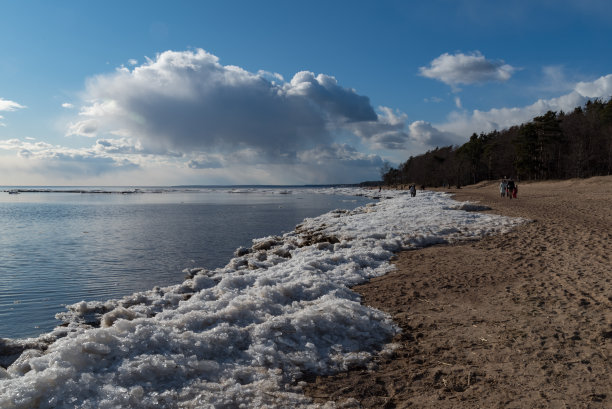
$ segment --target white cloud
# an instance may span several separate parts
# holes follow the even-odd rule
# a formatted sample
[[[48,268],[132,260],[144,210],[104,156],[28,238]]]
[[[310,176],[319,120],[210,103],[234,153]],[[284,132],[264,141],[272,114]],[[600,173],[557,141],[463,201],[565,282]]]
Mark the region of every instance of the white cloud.
[[[141,146],[137,143],[128,138],[120,138],[118,139],[98,139],[93,147],[93,150],[101,154],[145,154]]]
[[[302,159],[317,152],[323,155],[326,147],[337,153],[336,136],[362,138],[375,145],[397,147],[407,138],[404,115],[382,107],[380,115],[372,108],[368,97],[358,94],[356,90],[344,87],[332,76],[304,71],[297,73],[287,82],[278,74],[262,71],[253,73],[236,66],[222,66],[217,57],[203,50],[182,52],[166,51],[131,69],[122,66],[112,73],[94,77],[88,81],[84,95],[85,103],[80,107],[79,116],[69,124],[66,134],[98,138],[94,150],[107,154],[155,154],[181,158],[184,167],[200,171],[223,168],[227,170],[248,166],[306,166]],[[357,165],[357,161],[344,161],[344,166]],[[316,172],[323,172],[329,167],[322,166]]]
[[[449,132],[443,131],[435,127],[430,123],[425,121],[419,120],[411,123],[409,127],[410,134],[410,138],[422,146],[430,147],[439,146],[437,147],[459,144],[462,142],[462,138],[453,133]]]
[[[74,108],[74,105],[71,103],[65,102],[64,104],[63,102],[61,106],[64,108],[70,109]]]
[[[374,149],[404,149],[409,136],[406,130],[406,126],[407,114],[397,111],[395,111],[388,107],[378,106],[379,113],[375,121],[365,121],[351,124],[347,126],[353,133],[361,138]]]
[[[443,133],[442,139],[447,138],[451,135],[456,135],[454,143],[464,143],[472,133],[490,132],[496,129],[501,130],[530,121],[535,117],[550,111],[560,112],[558,111],[571,112],[575,108],[583,105],[590,99],[609,99],[612,95],[612,73],[589,82],[580,82],[573,85],[573,91],[555,98],[540,99],[532,104],[521,107],[510,107],[496,108],[486,111],[474,110],[470,113],[465,111],[451,113],[446,122],[438,124],[428,124],[424,127],[422,121],[417,121],[418,126],[414,123],[410,125],[410,136],[430,145],[427,141],[440,139],[439,133]]]
[[[370,104],[368,97],[358,95],[355,90],[343,88],[338,85],[337,81],[334,77],[322,74],[316,76],[311,72],[303,71],[295,74],[290,83],[284,85],[284,90],[288,96],[302,96],[315,103],[319,108],[326,119],[333,121],[350,122],[370,121],[378,119]]]
[[[607,99],[612,97],[612,74],[610,74],[601,77],[594,81],[590,82],[580,82],[576,85],[575,90],[577,92],[581,95],[585,97],[592,98],[603,98]]]
[[[66,136],[77,135],[89,137],[94,137],[97,135],[98,127],[98,121],[94,119],[85,120],[69,124]]]
[[[0,97],[0,111],[14,111],[18,109],[22,109],[26,107],[16,102],[10,100],[6,100]]]
[[[6,100],[0,97],[0,111],[14,111],[18,109],[22,109],[26,107],[16,102],[10,100]],[[1,120],[5,118],[1,115],[0,116],[0,126],[5,127],[3,126],[6,126]]]
[[[18,157],[26,161],[30,166],[30,170],[39,173],[49,175],[49,174],[78,177],[97,176],[110,172],[115,172],[119,170],[134,169],[139,166],[128,159],[101,154],[94,149],[82,149],[68,148],[49,144],[45,142],[32,142],[15,139],[0,140],[0,150],[16,152]]]
[[[507,81],[517,69],[501,61],[497,61],[487,60],[480,52],[476,52],[469,54],[458,53],[453,55],[446,53],[442,54],[431,62],[429,67],[420,67],[420,74],[425,77],[439,80],[454,88],[458,85],[463,84],[467,84],[482,83],[492,81]]]
[[[488,132],[496,129],[500,130],[532,120],[536,116],[542,115],[548,111],[572,111],[575,107],[583,105],[589,99],[578,92],[574,91],[570,93],[556,98],[546,99],[541,99],[530,105],[522,107],[502,108],[496,108],[486,111],[474,110],[470,113],[464,112],[459,113],[455,112],[450,115],[448,122],[439,126],[440,130],[446,131],[465,136],[469,135],[473,133]]]
[[[133,69],[121,68],[112,74],[97,76],[88,82],[86,93],[90,102],[81,109],[80,115],[86,118],[71,125],[68,133],[90,136],[121,129],[140,140],[145,148],[158,151],[165,149],[185,152],[200,151],[231,152],[238,149],[253,148],[266,153],[266,160],[320,144],[331,143],[333,139],[329,133],[329,129],[357,122],[377,120],[377,116],[366,97],[358,95],[354,90],[341,87],[333,77],[309,72],[299,72],[288,82],[277,83],[282,77],[275,76],[275,81],[268,80],[269,74],[251,73],[239,67],[220,65],[217,57],[201,50],[180,52],[167,51]]]
[[[133,66],[138,64],[138,60],[134,59],[129,59],[128,62],[128,64]]]

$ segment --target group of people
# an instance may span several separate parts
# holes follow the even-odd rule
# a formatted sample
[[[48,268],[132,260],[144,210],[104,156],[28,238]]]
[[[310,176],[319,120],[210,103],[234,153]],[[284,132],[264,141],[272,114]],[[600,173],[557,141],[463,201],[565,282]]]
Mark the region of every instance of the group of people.
[[[500,194],[502,198],[507,196],[510,199],[514,198],[516,199],[517,198],[518,188],[517,184],[511,179],[507,180],[505,178],[501,180],[500,187]]]

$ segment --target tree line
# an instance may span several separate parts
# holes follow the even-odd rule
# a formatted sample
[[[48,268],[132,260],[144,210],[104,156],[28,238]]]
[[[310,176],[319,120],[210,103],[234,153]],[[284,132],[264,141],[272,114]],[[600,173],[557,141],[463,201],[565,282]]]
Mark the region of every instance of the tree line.
[[[529,122],[500,131],[496,130],[488,133],[473,134],[468,142],[460,146],[438,147],[421,155],[411,157],[396,168],[387,167],[380,170],[385,185],[414,183],[429,186],[460,186],[493,179],[510,178],[517,180],[535,180],[581,178],[612,174],[612,98],[606,102],[601,100],[588,101],[584,106],[575,108],[571,113],[549,111],[545,114],[534,118]]]

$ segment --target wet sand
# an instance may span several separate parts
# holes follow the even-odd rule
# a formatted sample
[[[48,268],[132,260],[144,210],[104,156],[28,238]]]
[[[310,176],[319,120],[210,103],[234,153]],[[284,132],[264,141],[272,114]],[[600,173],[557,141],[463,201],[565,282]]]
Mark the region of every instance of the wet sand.
[[[304,391],[317,402],[335,401],[338,407],[397,408],[612,408],[612,176],[579,180],[519,184],[518,199],[499,198],[498,181],[449,190],[457,200],[467,200],[491,206],[491,213],[528,218],[534,220],[507,234],[461,244],[437,246],[399,253],[394,262],[397,267],[395,271],[354,288],[362,297],[362,302],[389,313],[403,331],[393,340],[398,347],[393,357],[377,357],[372,369],[359,368],[333,376],[310,379]]]

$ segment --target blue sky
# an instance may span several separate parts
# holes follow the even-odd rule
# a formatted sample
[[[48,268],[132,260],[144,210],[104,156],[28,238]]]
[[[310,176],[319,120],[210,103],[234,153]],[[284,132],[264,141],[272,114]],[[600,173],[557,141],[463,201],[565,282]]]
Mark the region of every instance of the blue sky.
[[[149,1],[60,1],[0,1],[0,185],[117,185],[349,183],[377,179],[384,161],[394,165],[437,146],[464,143],[473,132],[486,132],[520,123],[549,110],[570,110],[590,99],[612,97],[612,5],[605,0],[509,1],[502,4],[488,1],[225,1]]]

